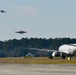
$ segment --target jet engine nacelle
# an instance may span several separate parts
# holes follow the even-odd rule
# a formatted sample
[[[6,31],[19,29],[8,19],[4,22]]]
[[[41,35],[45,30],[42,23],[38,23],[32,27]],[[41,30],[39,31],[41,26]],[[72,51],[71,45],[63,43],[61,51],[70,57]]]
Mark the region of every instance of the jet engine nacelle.
[[[65,53],[61,53],[56,51],[52,53],[52,57],[56,57],[61,56],[63,60],[64,58],[65,60],[65,55],[66,57]]]
[[[53,57],[57,56],[55,57],[59,56],[59,53],[57,51],[54,51],[52,54]]]

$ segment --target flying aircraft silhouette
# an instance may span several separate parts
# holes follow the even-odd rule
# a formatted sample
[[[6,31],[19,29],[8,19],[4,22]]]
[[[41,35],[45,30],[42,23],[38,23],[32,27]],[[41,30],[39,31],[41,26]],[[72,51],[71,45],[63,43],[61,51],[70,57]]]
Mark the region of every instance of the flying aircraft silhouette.
[[[7,13],[3,10],[0,10],[1,13]]]
[[[28,32],[21,30],[23,31],[16,31],[15,33],[23,34]]]

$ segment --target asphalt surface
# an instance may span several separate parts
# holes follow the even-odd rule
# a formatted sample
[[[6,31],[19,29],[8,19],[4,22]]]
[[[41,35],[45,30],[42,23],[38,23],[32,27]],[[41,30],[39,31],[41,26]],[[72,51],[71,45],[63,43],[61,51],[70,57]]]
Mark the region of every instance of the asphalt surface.
[[[30,64],[32,65],[28,64],[0,64],[0,75],[76,75],[76,65],[52,65],[46,64],[48,65],[41,65],[43,64],[39,65],[34,65]]]

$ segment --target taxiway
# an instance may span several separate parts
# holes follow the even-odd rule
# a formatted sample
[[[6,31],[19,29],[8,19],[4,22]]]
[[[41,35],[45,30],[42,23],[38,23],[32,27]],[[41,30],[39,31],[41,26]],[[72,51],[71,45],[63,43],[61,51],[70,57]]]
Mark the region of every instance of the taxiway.
[[[46,65],[40,64],[41,65],[33,64],[0,64],[0,75],[76,75],[76,65],[66,65],[68,64],[64,65],[54,65],[50,64],[52,65],[48,64],[44,64]]]

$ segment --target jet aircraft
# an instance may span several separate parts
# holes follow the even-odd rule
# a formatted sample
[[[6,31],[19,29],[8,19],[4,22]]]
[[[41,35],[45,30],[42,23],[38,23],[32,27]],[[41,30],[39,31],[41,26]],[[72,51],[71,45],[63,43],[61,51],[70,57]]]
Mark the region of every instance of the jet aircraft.
[[[23,31],[16,31],[15,33],[23,34],[28,32],[21,30]]]
[[[0,10],[1,13],[7,13],[3,10]]]
[[[65,45],[61,45],[58,50],[54,50],[46,49],[41,49],[33,48],[29,48],[27,49],[34,50],[47,51],[49,52],[49,58],[53,59],[54,56],[61,56],[63,60],[64,58],[65,60],[66,55],[68,58],[68,60],[71,60],[71,58],[74,54],[75,51],[76,53],[76,44],[71,44],[67,45],[69,44],[63,44]]]

